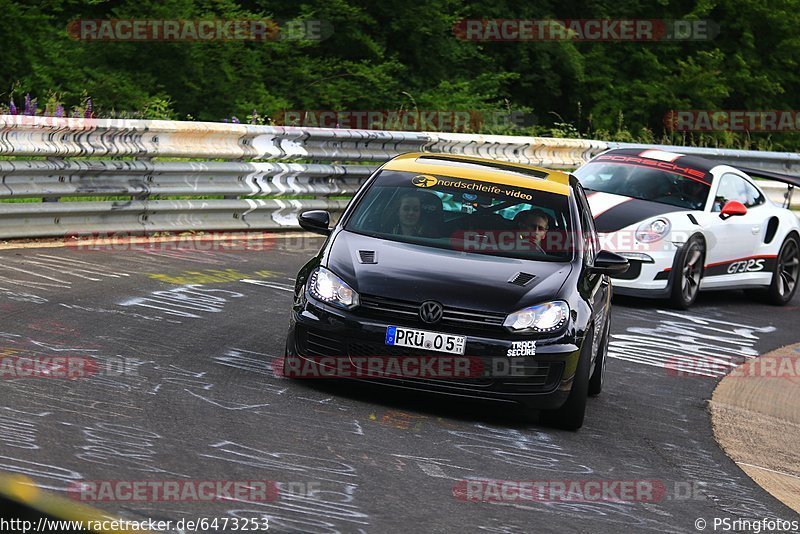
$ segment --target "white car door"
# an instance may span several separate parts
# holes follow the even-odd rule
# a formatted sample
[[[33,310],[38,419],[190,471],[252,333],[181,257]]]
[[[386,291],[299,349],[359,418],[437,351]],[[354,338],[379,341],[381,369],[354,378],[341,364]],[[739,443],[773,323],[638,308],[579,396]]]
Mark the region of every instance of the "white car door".
[[[701,288],[709,288],[741,284],[758,281],[769,275],[765,259],[756,256],[765,228],[767,215],[763,195],[743,177],[731,172],[725,172],[718,182],[711,209],[713,217],[708,234],[709,242],[706,254],[704,278]],[[724,219],[719,216],[723,206],[730,200],[740,201],[747,209],[746,215],[732,216]]]

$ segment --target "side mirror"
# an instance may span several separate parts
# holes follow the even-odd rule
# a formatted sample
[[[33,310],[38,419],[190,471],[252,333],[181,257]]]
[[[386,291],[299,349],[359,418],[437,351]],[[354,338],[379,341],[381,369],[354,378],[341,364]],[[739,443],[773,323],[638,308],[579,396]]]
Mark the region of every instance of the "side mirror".
[[[332,231],[329,227],[330,223],[330,215],[327,211],[321,210],[314,210],[301,213],[298,219],[300,226],[307,231],[328,236]]]
[[[606,250],[600,250],[596,256],[593,265],[589,267],[589,273],[598,274],[612,275],[625,273],[629,267],[629,263],[628,259],[624,257]]]
[[[739,216],[747,214],[747,208],[739,201],[732,200],[725,203],[720,213],[720,218],[725,220],[733,216]]]

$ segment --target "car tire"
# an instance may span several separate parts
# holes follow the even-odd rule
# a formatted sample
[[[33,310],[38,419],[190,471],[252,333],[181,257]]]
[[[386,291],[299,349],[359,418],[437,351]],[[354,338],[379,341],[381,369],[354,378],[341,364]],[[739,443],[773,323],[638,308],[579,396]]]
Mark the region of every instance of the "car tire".
[[[588,395],[589,373],[591,358],[591,351],[593,340],[593,332],[590,332],[584,340],[581,350],[578,364],[570,393],[566,401],[560,408],[552,410],[543,410],[540,414],[540,421],[547,425],[566,430],[577,430],[583,426],[585,411]]]
[[[705,244],[701,237],[694,234],[686,243],[679,253],[673,269],[673,277],[670,300],[673,307],[684,310],[690,308],[696,300],[702,278],[705,255]]]
[[[607,318],[603,336],[598,347],[598,352],[595,363],[595,368],[589,380],[588,391],[588,396],[595,397],[599,395],[602,391],[605,378],[605,374],[609,339],[610,335],[610,326],[611,320],[610,315]]]
[[[775,267],[773,272],[772,281],[766,293],[767,301],[774,305],[783,306],[792,300],[797,290],[798,284],[798,277],[800,274],[800,240],[796,234],[791,234],[784,240],[777,257]]]

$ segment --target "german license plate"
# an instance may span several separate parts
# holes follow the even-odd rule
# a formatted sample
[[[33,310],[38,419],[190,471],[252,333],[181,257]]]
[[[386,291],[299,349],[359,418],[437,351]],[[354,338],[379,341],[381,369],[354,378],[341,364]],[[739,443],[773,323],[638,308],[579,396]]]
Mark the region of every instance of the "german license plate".
[[[429,350],[454,354],[464,354],[466,341],[466,337],[395,326],[390,326],[386,328],[386,345],[407,347],[425,350]]]

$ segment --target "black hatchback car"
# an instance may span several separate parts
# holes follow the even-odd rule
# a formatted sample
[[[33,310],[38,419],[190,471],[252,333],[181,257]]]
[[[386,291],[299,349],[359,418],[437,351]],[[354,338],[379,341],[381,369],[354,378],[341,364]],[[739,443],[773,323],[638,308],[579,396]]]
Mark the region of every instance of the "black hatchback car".
[[[298,273],[283,370],[285,376],[299,378],[311,376],[351,377],[396,387],[426,390],[447,395],[516,403],[542,411],[540,419],[555,426],[577,430],[583,423],[587,396],[601,393],[610,325],[611,275],[626,271],[627,259],[601,250],[587,199],[579,182],[569,174],[530,166],[462,156],[414,153],[396,157],[377,170],[357,193],[333,229],[327,211],[304,212],[299,223],[306,230],[329,236],[323,247]]]

